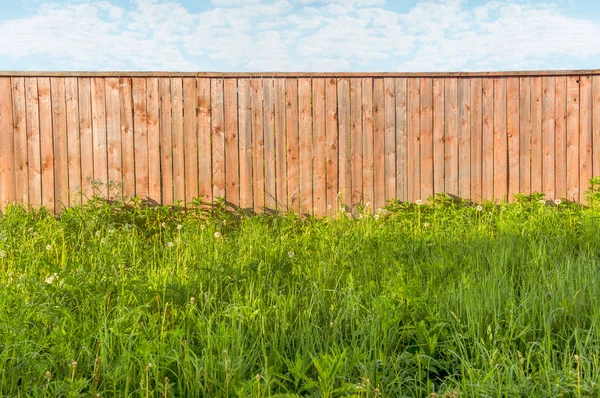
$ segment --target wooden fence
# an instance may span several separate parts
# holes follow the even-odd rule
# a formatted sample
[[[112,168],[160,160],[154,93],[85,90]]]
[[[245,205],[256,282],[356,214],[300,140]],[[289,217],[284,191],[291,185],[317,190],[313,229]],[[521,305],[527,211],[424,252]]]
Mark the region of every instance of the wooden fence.
[[[600,175],[600,71],[498,73],[336,73],[44,73],[0,72],[0,207],[13,202],[56,210],[80,203],[81,197],[72,194],[80,189],[88,197],[95,186],[105,197],[133,196],[161,204],[186,203],[199,196],[209,201],[223,196],[231,206],[256,210],[289,210],[320,215],[332,213],[342,205],[348,212],[367,202],[374,209],[384,206],[387,200],[417,201],[440,191],[475,201],[511,199],[515,193],[544,192],[548,198],[581,200],[592,176]]]

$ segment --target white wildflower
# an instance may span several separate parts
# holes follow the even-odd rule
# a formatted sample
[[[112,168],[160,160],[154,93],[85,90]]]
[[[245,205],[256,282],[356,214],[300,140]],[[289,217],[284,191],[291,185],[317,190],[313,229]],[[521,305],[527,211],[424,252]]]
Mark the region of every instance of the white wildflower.
[[[426,230],[427,229],[430,227],[430,223],[426,222],[423,224],[423,226]]]
[[[103,244],[105,243],[105,238],[101,238],[100,243]]]
[[[563,202],[559,199],[555,199],[554,202],[555,205],[559,205]]]
[[[222,237],[221,233],[217,231],[217,232],[214,233],[214,237],[217,238],[217,239]]]
[[[45,278],[45,282],[48,284],[53,284],[54,281],[58,279],[58,275],[55,273],[49,276],[50,277]]]
[[[201,230],[203,230],[207,227],[203,224],[201,224],[200,227]]]
[[[483,209],[483,206],[479,205],[476,207],[477,212],[478,210],[480,213]]]
[[[540,199],[539,202],[540,204],[544,204],[547,202],[543,199]]]
[[[170,242],[167,243],[167,247],[171,248],[172,247],[174,246],[174,243],[170,241]]]
[[[177,230],[181,230],[182,229],[182,225],[180,224],[178,225],[177,226]]]
[[[420,199],[416,200],[416,202],[417,205],[422,205],[423,203],[424,202]]]
[[[114,229],[109,229],[108,232],[109,234],[113,234],[115,232]]]
[[[375,220],[377,220],[381,217],[380,216],[379,214],[375,214],[374,217]]]
[[[288,256],[289,258],[293,258],[295,254],[294,253],[293,251],[288,251]]]
[[[166,226],[167,226],[165,222],[164,222],[161,224],[162,228],[166,228]]]
[[[95,234],[96,237],[99,237],[101,233],[100,231],[96,231]]]
[[[52,246],[49,244],[47,245],[46,246],[46,250],[48,251],[52,250]]]

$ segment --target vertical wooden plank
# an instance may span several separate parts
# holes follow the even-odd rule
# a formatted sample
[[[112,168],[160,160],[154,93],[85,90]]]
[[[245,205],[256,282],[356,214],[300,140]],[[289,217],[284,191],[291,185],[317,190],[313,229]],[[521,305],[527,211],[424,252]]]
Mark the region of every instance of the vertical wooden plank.
[[[351,148],[350,141],[351,137],[350,128],[350,101],[349,78],[338,78],[337,84],[338,96],[338,108],[339,152],[339,191],[341,194],[341,203],[343,211],[350,211],[351,207],[351,194],[352,190],[351,171]]]
[[[121,152],[122,164],[123,196],[126,200],[136,195],[135,172],[135,156],[134,136],[133,113],[133,99],[132,82],[131,78],[121,77],[119,82],[120,106]]]
[[[119,78],[113,77],[107,77],[105,81],[106,99],[106,119],[107,139],[108,161],[109,199],[122,198],[122,152],[120,124],[120,89]]]
[[[161,179],[161,188],[162,204],[171,206],[174,202],[173,185],[173,164],[172,141],[172,115],[171,92],[171,82],[170,78],[159,78],[160,115],[159,128],[161,155],[160,153]],[[124,175],[125,173],[125,163],[124,165]],[[212,186],[210,188],[212,193]]]
[[[172,146],[173,172],[174,198],[175,203],[180,202],[185,204],[185,162],[183,106],[183,82],[182,78],[171,78],[171,103],[172,115],[171,124]],[[136,155],[136,171],[138,161]]]
[[[50,78],[41,76],[38,80],[38,93],[40,129],[41,177],[42,175],[42,206],[46,207],[49,211],[54,212],[55,204],[54,177],[53,137],[52,134],[52,110],[51,97]]]
[[[224,116],[223,79],[224,78],[211,78],[211,103],[212,137],[212,146],[213,150],[212,155],[213,191],[213,197],[215,200],[219,198],[225,198],[225,144],[224,125],[225,121]]]
[[[286,150],[287,154],[287,201],[291,210],[300,213],[301,209],[301,204],[304,200],[304,194],[301,198],[300,183],[300,175],[307,170],[299,170],[300,158],[302,156],[303,169],[309,168],[309,163],[307,163],[308,153],[299,153],[299,124],[303,123],[306,129],[306,117],[310,115],[302,115],[305,119],[300,121],[298,110],[298,79],[289,77],[286,81],[286,127],[287,137],[286,142],[287,146]],[[308,88],[310,91],[310,81],[308,78]],[[310,209],[302,208],[302,213]],[[308,109],[302,109],[306,113]],[[307,80],[303,78],[303,83]],[[307,105],[304,101],[302,105]]]
[[[592,82],[590,76],[580,76],[580,161],[579,165],[580,175],[580,199],[582,203],[586,204],[585,193],[589,188],[591,179],[593,175],[592,142],[593,138],[592,133]]]
[[[364,203],[363,192],[363,167],[362,163],[363,159],[362,113],[362,78],[350,78],[350,119],[351,141],[351,164],[352,186],[352,191],[351,204],[354,212],[359,204]]]
[[[78,78],[79,98],[79,126],[80,146],[82,155],[81,158],[81,182],[82,204],[86,204],[87,200],[93,195],[92,186],[91,182],[94,177],[94,160],[95,156],[94,152],[92,126],[91,84],[91,78]]]
[[[372,212],[374,207],[374,149],[373,126],[373,78],[362,78],[362,119],[363,141],[363,154],[362,158],[363,168],[362,172],[363,180],[363,186],[362,191],[365,204],[369,206]]]
[[[374,172],[374,176],[373,180],[374,190],[373,207],[377,210],[385,206],[385,87],[383,78],[375,78],[373,90],[373,131],[374,139],[373,154],[374,164],[373,168]]]
[[[184,156],[185,202],[187,205],[191,204],[192,200],[198,197],[198,160],[197,133],[196,129],[197,125],[196,114],[197,114],[196,93],[196,79],[192,77],[184,77],[183,83],[184,132],[183,134]]]
[[[494,197],[495,201],[505,201],[507,198],[507,183],[508,163],[507,144],[506,121],[506,78],[501,77],[499,78],[494,78]]]
[[[567,112],[566,108],[567,104],[567,88],[566,86],[567,76],[556,76],[555,95],[555,166],[555,197],[563,199],[567,197],[567,179],[566,175],[567,153],[567,129],[566,120]]]
[[[581,200],[579,189],[580,182],[579,179],[579,127],[580,105],[580,91],[579,84],[580,80],[579,76],[569,76],[567,79],[567,146],[566,150],[567,162],[566,166],[567,184],[567,199],[574,201]]]
[[[263,85],[264,122],[263,126],[264,128],[265,178],[265,210],[274,211],[277,209],[276,187],[275,174],[275,126],[274,103],[274,78],[263,78]]]
[[[106,123],[105,94],[105,85],[104,78],[98,77],[92,78],[91,92],[92,94],[92,133],[94,156],[94,178],[99,184],[97,193],[103,198],[107,198],[108,171],[107,148]]]
[[[303,166],[300,169],[300,191],[301,199],[300,208],[301,214],[313,214],[313,162],[312,141],[312,126],[311,103],[311,78],[300,78],[298,91],[299,99],[299,164]],[[295,134],[288,135],[288,139],[295,139]]]
[[[542,148],[543,152],[542,165],[543,174],[542,177],[542,189],[548,199],[555,199],[555,77],[551,76],[544,76],[542,79]]]
[[[407,127],[408,123],[407,110],[407,78],[395,78],[396,100],[396,133],[396,146],[395,150],[396,162],[396,198],[400,201],[407,201],[407,194],[408,176],[409,172],[407,169]]]
[[[212,163],[211,132],[211,85],[210,78],[197,78],[196,87],[197,85],[197,96],[198,112],[197,116],[198,148],[199,171],[198,192],[203,201],[210,203],[213,201],[212,190]]]
[[[432,83],[433,97],[433,185],[433,191],[435,194],[445,192],[445,147],[444,143],[445,127],[445,78],[434,78]]]
[[[338,122],[337,99],[337,80],[334,78],[329,78],[326,82],[325,90],[326,98],[326,167],[327,203],[328,215],[334,215],[337,210],[338,176]]]
[[[147,116],[147,107],[146,78],[132,78],[133,94],[133,104],[134,138],[135,152],[134,150],[136,196],[143,200],[147,200],[149,192],[149,177],[148,154],[148,139]]]
[[[0,211],[4,211],[7,205],[15,202],[16,196],[15,188],[14,151],[13,111],[11,89],[11,77],[0,77]]]
[[[519,161],[520,154],[519,151],[520,136],[519,131],[519,110],[520,106],[519,97],[519,77],[509,77],[507,80],[507,124],[508,146],[508,199],[512,201],[515,195],[519,193],[520,174]]]
[[[483,113],[482,138],[482,200],[493,200],[494,196],[494,148],[493,144],[494,130],[494,85],[493,78],[482,78],[482,109]]]
[[[541,77],[531,77],[531,92],[530,96],[531,104],[531,192],[543,192],[542,179],[542,169],[543,165],[542,156],[542,81]]]
[[[471,148],[471,135],[470,128],[471,120],[470,78],[461,78],[458,82],[459,114],[459,149],[458,153],[459,159],[458,171],[459,175],[458,184],[458,192],[460,197],[468,200],[471,196],[470,190],[471,186],[470,172],[471,164],[470,152]]]
[[[226,180],[226,194],[227,202],[235,208],[239,207],[239,154],[238,131],[237,96],[237,78],[225,78],[224,83],[225,113],[225,150],[226,162],[225,166]]]
[[[63,77],[51,77],[51,84],[52,119],[53,139],[54,173],[55,207],[55,212],[60,213],[62,209],[68,207],[69,203],[68,180],[67,158],[68,154],[67,142],[66,119],[66,111],[65,82]]]
[[[66,100],[67,146],[68,155],[67,158],[68,180],[70,196],[69,205],[81,205],[81,196],[78,192],[81,186],[81,164],[79,110],[78,95],[78,82],[76,77],[66,77],[65,82]]]
[[[12,93],[13,121],[14,139],[15,197],[16,202],[28,207],[28,187],[29,189],[27,165],[28,163],[27,142],[26,109],[25,77],[11,77]]]
[[[447,78],[445,82],[445,99],[446,103],[445,112],[445,120],[446,124],[445,129],[445,192],[452,195],[458,195],[458,166],[459,162],[458,155],[459,144],[458,107],[458,86],[457,78]]]
[[[471,79],[471,92],[470,96],[471,104],[471,121],[470,125],[471,131],[471,154],[470,158],[471,166],[471,192],[470,199],[476,201],[482,201],[482,152],[483,148],[482,139],[483,128],[482,97],[482,78],[475,77]]]
[[[592,150],[593,176],[595,177],[600,176],[600,75],[595,75],[591,77],[592,79],[592,130],[593,128],[592,137],[593,148]]]
[[[275,154],[276,194],[277,206],[278,210],[288,211],[289,205],[287,202],[287,174],[286,151],[285,116],[285,78],[274,78],[274,110],[275,132]]]
[[[152,77],[147,79],[146,83],[147,87],[147,115],[148,137],[149,192],[149,200],[154,203],[158,203],[162,204],[161,185],[161,165],[160,142],[161,141],[159,124],[160,112],[159,114],[160,104],[158,78]]]
[[[239,142],[240,202],[240,208],[252,211],[253,207],[252,194],[253,190],[252,181],[252,137],[251,94],[250,79],[244,78],[238,80],[238,90]]]
[[[520,123],[519,160],[519,178],[520,176],[519,189],[520,193],[531,194],[531,77],[521,77],[519,80],[519,119]]]
[[[326,170],[326,143],[325,128],[326,124],[325,109],[325,80],[322,78],[312,78],[313,90],[313,132],[314,136],[313,143],[314,168],[313,191],[313,205],[315,209],[315,215],[319,217],[325,216],[327,211]]]
[[[434,171],[433,148],[433,82],[431,78],[421,78],[420,83],[420,110],[421,114],[420,121],[420,147],[421,169],[421,194],[422,200],[426,200],[434,195]]]
[[[420,78],[408,78],[407,87],[408,85],[408,97],[407,106],[408,118],[407,151],[407,171],[408,175],[407,194],[407,198],[409,202],[414,202],[421,199],[421,188],[420,151]]]
[[[384,193],[386,203],[396,197],[396,139],[395,113],[396,107],[395,97],[396,93],[395,82],[394,78],[384,78],[384,167],[385,182]]]
[[[28,178],[29,204],[34,207],[38,207],[42,205],[41,176],[40,143],[40,131],[37,78],[31,77],[25,78],[26,106],[26,116],[28,163]]]
[[[253,171],[253,186],[254,212],[262,212],[265,206],[265,174],[264,151],[264,130],[263,125],[264,121],[263,106],[263,83],[261,78],[252,78],[251,83],[252,131]]]

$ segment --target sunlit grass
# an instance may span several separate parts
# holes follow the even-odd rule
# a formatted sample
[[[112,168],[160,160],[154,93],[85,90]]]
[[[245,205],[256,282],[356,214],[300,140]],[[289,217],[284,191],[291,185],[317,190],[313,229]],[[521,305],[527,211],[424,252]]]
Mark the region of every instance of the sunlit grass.
[[[0,396],[182,396],[197,397],[340,396],[381,397],[412,396],[582,396],[599,394],[600,370],[600,210],[562,202],[558,204],[533,195],[511,205],[455,203],[439,197],[432,204],[412,205],[393,203],[374,217],[369,212],[320,220],[293,216],[246,216],[217,210],[208,214],[199,207],[188,211],[95,202],[85,208],[66,209],[58,219],[47,212],[11,207],[0,220]]]

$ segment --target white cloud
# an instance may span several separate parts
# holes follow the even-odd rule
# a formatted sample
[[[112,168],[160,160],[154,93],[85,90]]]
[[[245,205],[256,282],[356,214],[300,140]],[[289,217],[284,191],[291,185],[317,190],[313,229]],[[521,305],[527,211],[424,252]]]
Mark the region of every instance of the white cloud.
[[[212,9],[193,13],[177,0],[133,0],[129,8],[121,7],[111,0],[93,2],[73,0],[66,3],[48,1],[33,15],[19,19],[0,20],[0,58],[9,57],[16,63],[21,59],[38,59],[30,68],[45,69],[53,68],[95,70],[340,70],[458,70],[529,69],[560,65],[570,66],[580,60],[600,56],[600,47],[596,42],[600,34],[600,22],[568,16],[558,5],[551,3],[490,1],[474,8],[464,0],[422,0],[405,12],[391,11],[383,0],[212,0]]]

